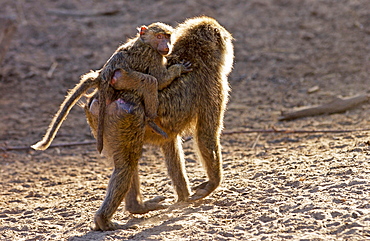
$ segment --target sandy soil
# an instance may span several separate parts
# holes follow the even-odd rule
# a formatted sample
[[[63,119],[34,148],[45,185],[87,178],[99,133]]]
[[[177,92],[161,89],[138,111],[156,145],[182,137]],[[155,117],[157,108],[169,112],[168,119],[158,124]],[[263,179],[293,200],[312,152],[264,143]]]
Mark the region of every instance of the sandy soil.
[[[18,30],[0,70],[0,146],[28,146],[41,139],[51,118],[64,98],[66,91],[77,83],[80,75],[103,64],[119,44],[135,34],[136,26],[162,21],[175,26],[186,18],[203,14],[214,17],[235,36],[236,57],[234,70],[230,77],[232,92],[225,120],[225,132],[274,128],[300,130],[347,130],[370,128],[370,102],[343,113],[304,118],[287,122],[278,122],[280,112],[302,106],[325,103],[336,97],[370,93],[369,83],[370,55],[370,2],[366,0],[310,0],[300,1],[278,0],[224,1],[220,0],[152,1],[101,1],[57,0],[51,1],[1,0],[0,15],[14,15],[18,21]],[[369,131],[354,131],[346,133],[311,133],[299,134],[263,133],[223,134],[224,183],[214,194],[204,200],[191,204],[174,204],[174,193],[164,167],[163,157],[157,148],[147,146],[139,166],[143,193],[147,199],[163,194],[170,208],[142,215],[129,215],[122,205],[113,218],[123,225],[118,231],[96,232],[91,229],[93,216],[103,199],[112,168],[97,152],[94,145],[52,148],[44,152],[25,150],[0,152],[0,240],[262,240],[370,240],[370,144]],[[62,127],[53,143],[58,143],[93,140],[81,108],[75,107]],[[189,177],[193,186],[206,179],[190,142],[184,143]],[[90,15],[99,11],[111,12],[118,11],[110,15]],[[313,87],[318,90],[311,93]]]

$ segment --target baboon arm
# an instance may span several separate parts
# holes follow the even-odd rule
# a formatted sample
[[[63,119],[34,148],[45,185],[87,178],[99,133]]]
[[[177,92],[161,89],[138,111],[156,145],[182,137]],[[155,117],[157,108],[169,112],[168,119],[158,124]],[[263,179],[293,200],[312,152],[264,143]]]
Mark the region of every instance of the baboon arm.
[[[176,64],[171,66],[165,71],[165,72],[161,78],[158,78],[158,90],[161,90],[165,88],[172,83],[173,80],[178,77],[181,76],[182,73],[184,68],[182,64]]]
[[[138,89],[142,84],[147,85],[153,85],[153,82],[158,82],[158,90],[161,90],[167,87],[174,79],[178,77],[183,73],[188,72],[188,68],[182,64],[175,64],[166,69],[156,78],[151,75],[136,71],[128,67],[126,62],[125,57],[123,52],[116,52],[106,63],[102,69],[101,73],[102,79],[106,81],[110,81],[114,74],[117,69],[121,69],[122,78],[113,87],[118,90],[129,89]]]

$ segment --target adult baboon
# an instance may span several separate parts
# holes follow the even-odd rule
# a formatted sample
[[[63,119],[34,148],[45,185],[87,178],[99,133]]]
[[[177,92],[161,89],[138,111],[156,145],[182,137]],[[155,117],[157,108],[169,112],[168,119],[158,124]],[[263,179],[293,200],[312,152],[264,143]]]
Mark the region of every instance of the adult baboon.
[[[104,141],[104,151],[114,164],[114,170],[109,182],[105,199],[95,216],[95,230],[113,230],[116,226],[111,221],[112,216],[125,197],[126,209],[132,213],[143,213],[163,207],[158,203],[163,199],[159,198],[143,202],[140,190],[140,184],[138,174],[138,161],[142,154],[142,146],[146,143],[158,145],[164,154],[169,175],[175,188],[178,201],[193,201],[206,197],[219,186],[222,178],[222,162],[220,140],[220,136],[223,125],[223,118],[228,96],[229,88],[227,77],[232,68],[233,58],[232,36],[214,19],[207,17],[196,17],[185,21],[175,29],[172,53],[167,57],[169,65],[180,62],[184,59],[192,63],[193,71],[176,79],[166,88],[159,91],[158,97],[159,101],[158,114],[156,121],[167,134],[169,138],[164,138],[147,130],[143,121],[145,113],[139,97],[133,91],[123,91],[119,94],[118,99],[108,105],[104,125],[105,129],[103,137]],[[184,166],[184,156],[181,144],[181,135],[186,132],[192,133],[201,160],[208,176],[208,180],[195,188],[195,193],[191,196]],[[85,107],[87,118],[95,136],[98,128],[97,124],[99,109],[99,105],[93,97]]]

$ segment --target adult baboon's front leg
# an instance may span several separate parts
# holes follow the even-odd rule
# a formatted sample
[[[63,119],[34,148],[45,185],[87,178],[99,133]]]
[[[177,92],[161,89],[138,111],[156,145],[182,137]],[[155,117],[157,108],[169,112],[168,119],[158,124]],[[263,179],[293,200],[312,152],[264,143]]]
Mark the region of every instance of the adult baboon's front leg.
[[[205,182],[194,188],[195,194],[189,199],[193,201],[201,199],[207,196],[212,192],[220,185],[222,178],[222,161],[220,139],[220,125],[217,121],[217,117],[212,118],[204,118],[198,122],[195,137],[195,141],[198,149],[198,153],[201,160],[206,171],[209,180]]]
[[[186,175],[185,167],[185,163],[183,151],[181,144],[181,137],[176,137],[168,141],[164,144],[161,147],[164,154],[167,168],[168,169],[168,173],[171,179],[176,192],[178,197],[177,201],[188,201],[190,194],[188,182],[188,179]]]

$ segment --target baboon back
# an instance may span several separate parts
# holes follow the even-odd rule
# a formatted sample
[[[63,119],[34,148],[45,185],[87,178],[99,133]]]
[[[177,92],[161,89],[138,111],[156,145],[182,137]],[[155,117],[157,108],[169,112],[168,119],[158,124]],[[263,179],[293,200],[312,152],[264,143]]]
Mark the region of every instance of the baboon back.
[[[221,115],[221,123],[223,114],[228,97],[229,88],[227,78],[232,68],[233,58],[233,48],[231,35],[220,25],[213,18],[204,17],[200,17],[187,20],[176,28],[174,34],[173,49],[170,55],[167,57],[169,66],[184,60],[192,62],[193,71],[181,76],[171,83],[169,87],[159,92],[159,102],[158,115],[161,120],[161,125],[166,129],[178,133],[193,126],[198,119],[210,114]]]

